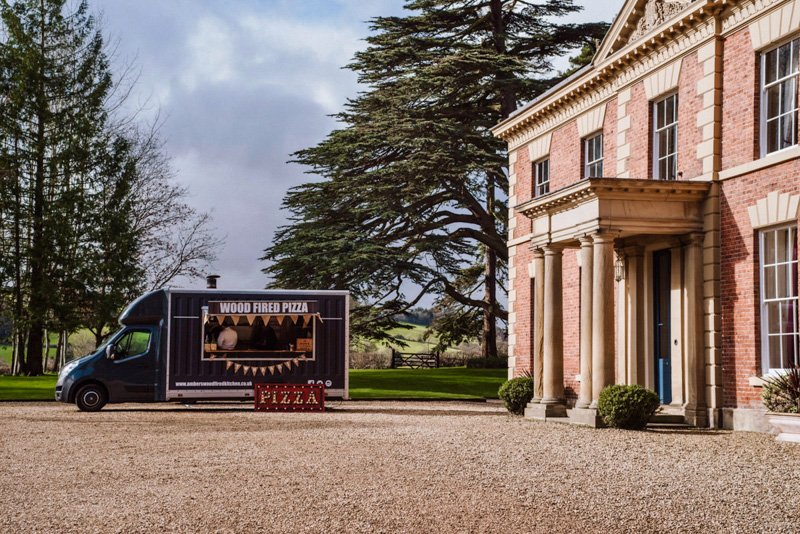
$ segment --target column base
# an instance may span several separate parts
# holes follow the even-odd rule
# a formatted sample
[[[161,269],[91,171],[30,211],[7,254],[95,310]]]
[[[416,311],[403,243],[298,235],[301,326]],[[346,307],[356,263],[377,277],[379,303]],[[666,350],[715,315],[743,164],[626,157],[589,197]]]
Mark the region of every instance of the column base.
[[[567,416],[566,406],[563,404],[535,404],[529,403],[526,407],[524,414],[528,418],[543,421],[554,418],[562,418]]]
[[[586,408],[574,408],[569,411],[569,415],[570,423],[573,424],[587,426],[594,428],[601,428],[605,427],[601,418],[596,409]]]
[[[704,428],[708,427],[708,410],[704,407],[687,406],[684,409],[684,417],[685,423],[698,428]]]

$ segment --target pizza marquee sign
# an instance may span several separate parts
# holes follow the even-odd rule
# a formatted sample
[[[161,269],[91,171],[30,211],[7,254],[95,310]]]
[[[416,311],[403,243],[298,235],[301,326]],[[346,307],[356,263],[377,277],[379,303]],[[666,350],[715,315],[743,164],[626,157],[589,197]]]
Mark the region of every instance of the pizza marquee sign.
[[[255,411],[275,411],[279,412],[290,411],[324,411],[324,387],[320,384],[255,384]]]

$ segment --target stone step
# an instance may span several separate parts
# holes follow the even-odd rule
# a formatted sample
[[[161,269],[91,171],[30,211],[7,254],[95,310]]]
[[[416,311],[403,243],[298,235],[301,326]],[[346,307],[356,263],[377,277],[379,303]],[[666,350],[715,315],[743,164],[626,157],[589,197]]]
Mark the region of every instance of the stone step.
[[[694,428],[693,426],[685,423],[667,423],[651,422],[647,424],[647,428],[654,429],[652,428],[669,429],[689,429]]]
[[[684,424],[684,419],[683,415],[679,414],[661,413],[656,413],[650,420],[650,424]]]

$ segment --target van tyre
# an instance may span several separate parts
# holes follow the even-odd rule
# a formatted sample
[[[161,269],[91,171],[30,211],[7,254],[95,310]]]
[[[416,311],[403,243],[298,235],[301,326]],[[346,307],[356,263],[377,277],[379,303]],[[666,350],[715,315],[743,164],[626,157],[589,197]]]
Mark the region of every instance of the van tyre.
[[[90,384],[80,388],[76,396],[76,405],[81,411],[94,412],[101,410],[104,407],[108,400],[106,391],[100,384]]]

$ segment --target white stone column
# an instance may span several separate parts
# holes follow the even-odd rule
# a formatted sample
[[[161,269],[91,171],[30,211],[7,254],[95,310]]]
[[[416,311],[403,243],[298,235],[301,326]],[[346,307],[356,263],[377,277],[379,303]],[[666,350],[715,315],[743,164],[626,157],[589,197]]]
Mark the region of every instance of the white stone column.
[[[581,381],[579,398],[576,404],[576,408],[588,408],[592,401],[592,341],[593,285],[593,239],[589,236],[584,236],[579,238],[581,246],[580,251],[581,272],[580,285],[580,371]]]
[[[544,248],[545,264],[544,321],[544,339],[543,392],[541,403],[545,405],[563,405],[565,400],[564,395],[563,372],[563,319],[562,266],[563,247],[559,245],[549,245]]]
[[[532,331],[533,337],[532,352],[532,369],[534,380],[534,395],[531,403],[539,403],[543,395],[543,365],[544,343],[545,287],[545,257],[544,250],[536,247],[533,251],[534,277],[534,292],[533,305],[534,309]]]
[[[591,408],[596,408],[600,393],[603,388],[614,383],[614,234],[597,233],[593,237],[594,258],[593,286],[592,349],[592,399]]]
[[[684,411],[687,422],[696,426],[707,426],[707,413],[705,403],[704,325],[703,320],[703,247],[704,235],[698,232],[689,234],[689,241],[686,247],[685,261],[686,317],[687,330],[686,335],[686,366],[685,370],[686,392]]]
[[[645,356],[644,345],[644,323],[643,284],[644,280],[643,273],[643,247],[632,247],[627,250],[626,276],[628,317],[627,334],[627,372],[626,380],[628,384],[644,385],[644,360]]]

